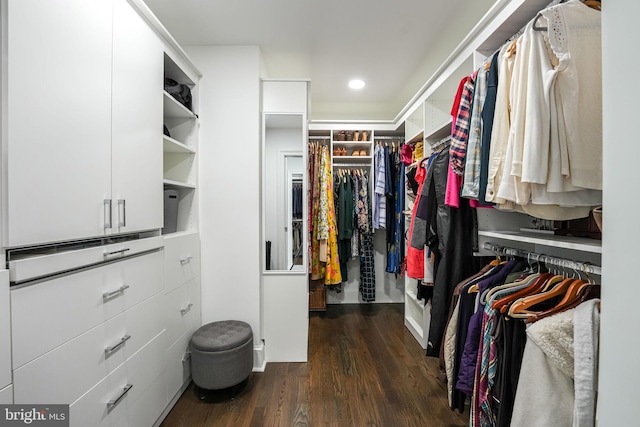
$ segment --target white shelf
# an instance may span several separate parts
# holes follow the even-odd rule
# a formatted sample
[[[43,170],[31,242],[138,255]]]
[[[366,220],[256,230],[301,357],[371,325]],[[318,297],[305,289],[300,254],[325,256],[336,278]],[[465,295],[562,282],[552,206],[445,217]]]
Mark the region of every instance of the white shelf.
[[[350,146],[356,148],[366,148],[371,146],[373,142],[369,141],[332,141],[333,146],[334,145],[345,146]]]
[[[360,160],[363,162],[370,161],[372,158],[372,156],[336,156],[332,158],[334,164],[338,164],[343,163],[356,161]]]
[[[187,189],[191,190],[196,188],[196,186],[195,185],[182,182],[165,179],[164,178],[163,183],[166,188]]]
[[[178,238],[191,235],[198,234],[198,230],[186,230],[184,231],[179,231],[162,235],[162,236],[165,240]]]
[[[164,112],[164,117],[169,118],[177,118],[196,119],[196,115],[186,107],[180,103],[167,92],[163,90]]]
[[[405,316],[405,325],[414,337],[421,345],[425,349],[424,342],[424,333],[422,327],[413,319]]]
[[[165,53],[164,58],[164,72],[165,78],[170,78],[180,83],[188,85],[192,88],[195,86],[195,82]]]
[[[539,234],[531,232],[519,231],[478,231],[479,236],[494,238],[502,240],[533,244],[551,247],[561,248],[593,253],[602,253],[602,246],[601,241],[597,240],[583,238],[570,236],[563,236],[547,234]]]
[[[448,121],[444,123],[427,135],[423,138],[430,143],[437,142],[446,137],[451,135],[452,120],[448,120]]]
[[[406,143],[409,144],[417,143],[418,142],[423,141],[423,134],[424,134],[423,130],[420,130],[420,131],[416,133],[411,136],[406,138]]]
[[[195,150],[180,142],[168,136],[164,135],[163,138],[163,152],[166,153],[194,154],[195,154]]]
[[[407,290],[406,292],[406,296],[408,300],[409,300],[417,306],[418,306],[421,311],[424,311],[424,306],[421,301],[417,299],[417,296],[415,292]]]

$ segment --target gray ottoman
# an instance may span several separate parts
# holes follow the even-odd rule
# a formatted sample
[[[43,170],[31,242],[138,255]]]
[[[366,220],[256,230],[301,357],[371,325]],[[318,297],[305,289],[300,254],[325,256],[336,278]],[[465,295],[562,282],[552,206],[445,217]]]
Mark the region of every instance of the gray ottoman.
[[[253,368],[253,336],[251,326],[244,322],[231,320],[210,323],[202,326],[194,333],[190,341],[192,377],[195,384],[202,389],[213,390],[225,389],[236,385],[247,379]]]

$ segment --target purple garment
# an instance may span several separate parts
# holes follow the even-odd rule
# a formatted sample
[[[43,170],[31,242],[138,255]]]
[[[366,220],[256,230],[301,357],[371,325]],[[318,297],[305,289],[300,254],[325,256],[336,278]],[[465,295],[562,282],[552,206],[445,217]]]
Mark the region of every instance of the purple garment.
[[[456,383],[456,389],[470,396],[472,395],[478,351],[482,326],[483,309],[480,308],[475,311],[470,320],[468,328],[467,338],[465,343],[459,370],[458,379]],[[508,262],[498,271],[494,274],[478,283],[479,289],[479,294],[482,294],[485,290],[503,283],[506,278],[518,263],[517,259]]]

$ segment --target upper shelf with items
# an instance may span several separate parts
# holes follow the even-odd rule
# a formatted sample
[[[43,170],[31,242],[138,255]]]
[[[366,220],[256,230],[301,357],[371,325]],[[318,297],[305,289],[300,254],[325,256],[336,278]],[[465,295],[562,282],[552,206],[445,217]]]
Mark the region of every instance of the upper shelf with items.
[[[354,163],[360,165],[366,165],[371,163],[373,150],[373,130],[331,130],[331,151],[332,163],[335,165],[341,165]]]

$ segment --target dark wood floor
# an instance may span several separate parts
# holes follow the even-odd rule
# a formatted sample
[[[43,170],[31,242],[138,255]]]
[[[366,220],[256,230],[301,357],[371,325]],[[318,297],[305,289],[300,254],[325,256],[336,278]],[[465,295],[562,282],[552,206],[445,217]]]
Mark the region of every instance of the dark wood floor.
[[[447,402],[445,385],[437,379],[438,361],[424,356],[423,350],[403,325],[403,304],[370,304],[366,305],[330,305],[326,313],[310,313],[309,363],[268,363],[264,373],[252,373],[248,380],[237,388],[235,397],[231,399],[229,391],[211,392],[201,401],[192,383],[163,422],[162,427],[226,426],[231,427],[258,426],[326,426],[345,427],[466,426],[467,416],[450,411]]]

